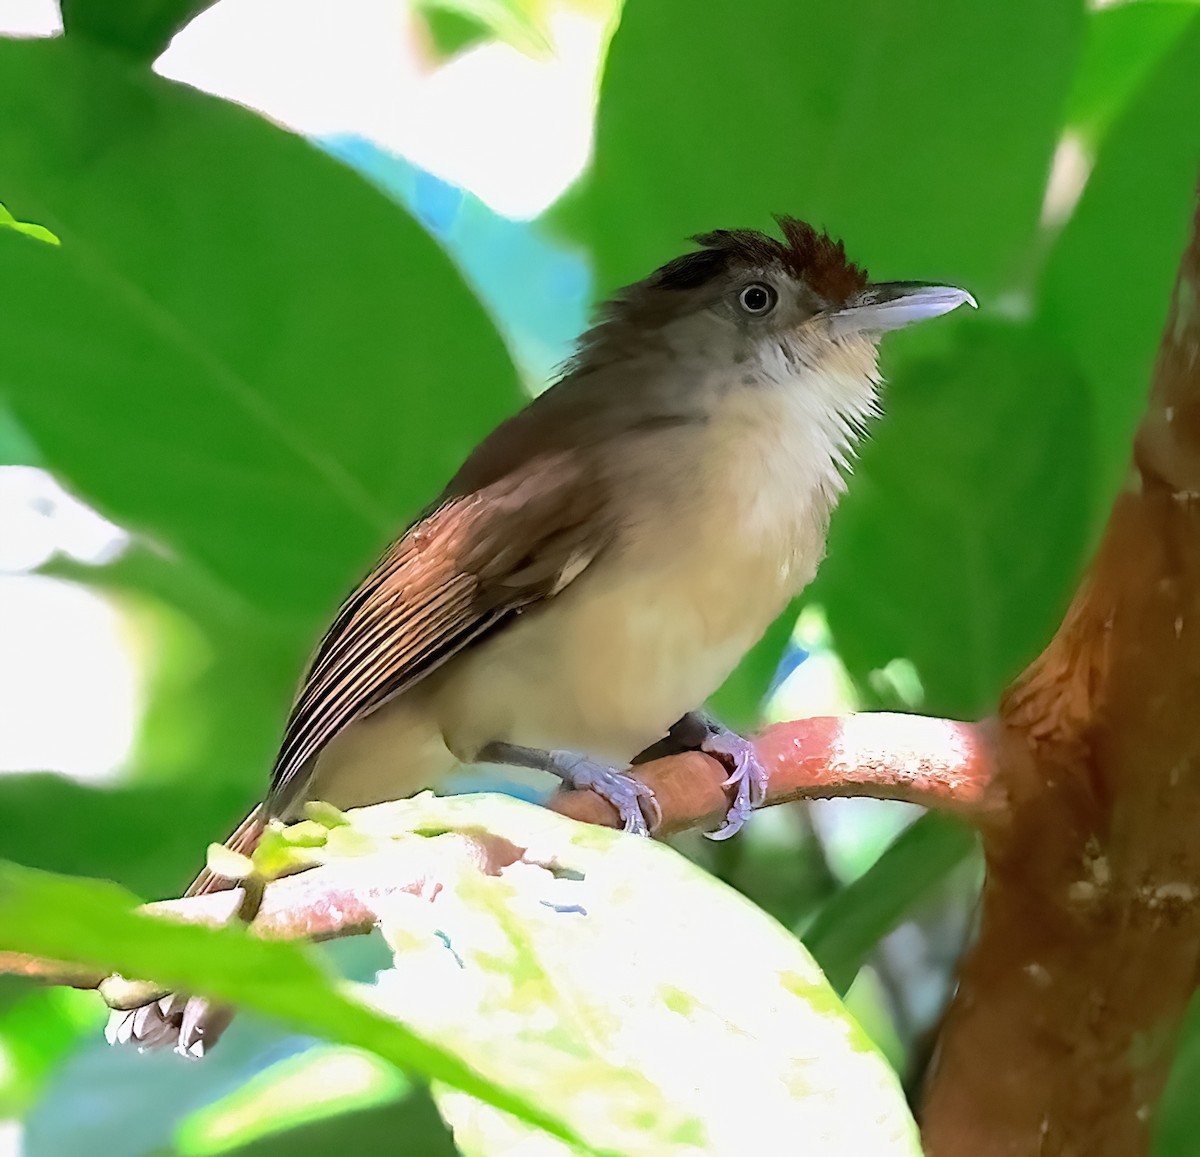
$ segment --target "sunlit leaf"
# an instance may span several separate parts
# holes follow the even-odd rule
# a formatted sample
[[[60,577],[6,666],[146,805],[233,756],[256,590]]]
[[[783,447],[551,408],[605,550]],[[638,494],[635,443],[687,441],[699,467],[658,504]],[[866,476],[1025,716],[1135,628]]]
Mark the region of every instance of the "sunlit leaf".
[[[0,229],[9,229],[44,242],[54,245],[60,245],[60,239],[43,226],[18,220],[6,209],[4,205],[0,204]]]
[[[493,796],[425,800],[406,808],[426,826],[471,830],[481,827],[530,850],[540,865],[524,862],[491,877],[467,866],[432,906],[416,899],[385,916],[384,930],[397,949],[397,972],[381,977],[376,998],[381,1006],[468,1057],[474,1067],[550,1104],[596,1146],[625,1154],[738,1154],[768,1152],[781,1136],[805,1154],[917,1154],[916,1133],[893,1074],[840,1004],[797,939],[747,901],[663,845],[571,822],[531,806]],[[463,1152],[484,1156],[527,1142],[527,1131],[462,1097],[442,1095],[441,1101]],[[549,1144],[536,1152],[567,1152]]]
[[[549,0],[417,0],[413,9],[428,19],[436,20],[443,15],[448,15],[469,26],[475,26],[484,34],[508,43],[531,55],[545,57],[552,51],[552,39],[548,23]]]

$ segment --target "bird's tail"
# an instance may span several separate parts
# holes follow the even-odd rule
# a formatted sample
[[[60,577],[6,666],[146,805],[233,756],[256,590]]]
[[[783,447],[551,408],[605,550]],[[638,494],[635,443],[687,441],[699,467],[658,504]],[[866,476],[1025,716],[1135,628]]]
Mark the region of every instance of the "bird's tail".
[[[227,1006],[216,1006],[201,998],[169,993],[159,999],[136,1008],[111,1012],[105,1035],[111,1044],[131,1044],[142,1050],[169,1046],[182,1055],[197,1058],[213,1045],[233,1018],[233,1010]],[[226,847],[244,855],[250,855],[257,846],[265,824],[264,810],[259,806],[248,815],[226,841]],[[224,891],[233,886],[233,882],[214,873],[206,867],[199,874],[184,894],[189,897]]]

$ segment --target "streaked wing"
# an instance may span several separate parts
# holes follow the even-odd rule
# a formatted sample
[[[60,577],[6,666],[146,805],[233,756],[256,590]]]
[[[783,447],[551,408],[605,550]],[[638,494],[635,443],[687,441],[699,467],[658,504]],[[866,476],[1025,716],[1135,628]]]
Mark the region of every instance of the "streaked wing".
[[[273,774],[268,810],[279,815],[302,790],[316,755],[344,727],[410,687],[469,644],[482,638],[524,607],[553,596],[582,571],[608,541],[601,488],[585,477],[578,455],[543,456],[474,493],[450,497],[414,525],[390,549],[344,604],[318,647],[293,705]]]

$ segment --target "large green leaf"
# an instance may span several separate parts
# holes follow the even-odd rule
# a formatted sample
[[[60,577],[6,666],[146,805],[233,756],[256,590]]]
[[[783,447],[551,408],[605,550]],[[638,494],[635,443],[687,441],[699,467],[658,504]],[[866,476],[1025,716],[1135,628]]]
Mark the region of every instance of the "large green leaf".
[[[1123,112],[1178,40],[1200,21],[1200,4],[1175,0],[1140,0],[1092,9],[1088,14],[1086,39],[1067,110],[1068,125],[1094,146]]]
[[[1076,0],[1010,0],[1001,4],[824,0],[766,0],[752,5],[659,0],[628,4],[610,50],[600,104],[594,167],[588,188],[573,210],[577,226],[596,251],[602,287],[636,278],[678,250],[682,236],[717,227],[764,224],[770,212],[788,212],[823,224],[846,237],[850,251],[881,277],[957,278],[979,293],[1002,283],[1016,271],[1033,234],[1082,28],[1082,5]]]
[[[1106,136],[1080,203],[1051,254],[1041,291],[1041,323],[1046,333],[1069,347],[1093,389],[1097,439],[1098,507],[1105,511],[1128,463],[1133,430],[1143,408],[1179,258],[1194,206],[1197,171],[1200,161],[1200,21],[1194,20]]]
[[[525,1098],[481,1074],[454,1051],[375,1011],[350,996],[296,944],[259,940],[240,929],[191,926],[135,912],[136,898],[111,884],[58,876],[0,861],[0,949],[77,962],[128,976],[151,976],[162,983],[248,1007],[319,1035],[364,1048],[397,1065],[430,1076],[566,1140],[578,1140],[572,1130]]]
[[[811,593],[825,607],[839,654],[859,681],[897,657],[913,662],[924,688],[924,710],[969,719],[992,710],[1002,687],[1043,647],[1067,603],[1081,567],[1091,511],[1091,434],[1089,396],[1070,364],[1021,329],[979,322],[960,325],[955,347],[940,359],[910,360],[892,373],[884,397],[885,416],[877,423],[832,526],[827,556]]]
[[[404,815],[429,830],[487,830],[529,850],[524,861],[493,877],[465,862],[431,906],[417,901],[384,913],[383,929],[396,949],[396,972],[381,976],[376,999],[381,1006],[468,1058],[473,1066],[556,1108],[567,1122],[594,1145],[627,1155],[771,1153],[785,1136],[791,1149],[811,1156],[918,1154],[917,1134],[893,1073],[837,999],[798,940],[748,901],[664,845],[569,821],[529,805],[496,797],[413,800],[351,815],[359,827],[391,824]],[[464,1097],[439,1097],[463,1152],[489,1156],[531,1144],[527,1128]],[[547,1142],[536,1151],[549,1155],[567,1151]]]
[[[427,500],[469,448],[519,397],[513,371],[495,331],[436,245],[402,211],[341,165],[247,111],[166,81],[89,44],[74,44],[0,42],[0,144],[6,200],[15,215],[44,224],[63,240],[56,249],[0,229],[0,299],[5,302],[0,348],[0,388],[51,464],[106,513],[205,566],[261,607],[295,614],[310,633],[389,535]]]

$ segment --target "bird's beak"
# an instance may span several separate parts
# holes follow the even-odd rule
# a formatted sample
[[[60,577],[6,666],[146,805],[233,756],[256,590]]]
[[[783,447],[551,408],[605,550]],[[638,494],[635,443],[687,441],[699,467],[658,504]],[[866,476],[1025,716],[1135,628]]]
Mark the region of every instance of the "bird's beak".
[[[877,334],[896,329],[950,312],[964,303],[976,308],[977,304],[970,292],[954,287],[916,282],[890,282],[869,285],[857,294],[841,309],[829,315],[836,332]]]

